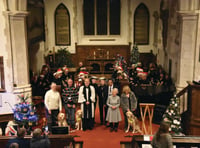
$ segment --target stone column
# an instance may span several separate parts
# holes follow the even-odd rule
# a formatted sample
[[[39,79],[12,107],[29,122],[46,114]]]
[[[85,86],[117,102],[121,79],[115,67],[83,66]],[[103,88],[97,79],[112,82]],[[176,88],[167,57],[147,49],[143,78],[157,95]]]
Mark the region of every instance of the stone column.
[[[28,14],[28,12],[26,11],[17,11],[13,13],[9,13],[10,31],[11,45],[11,49],[13,61],[12,65],[13,63],[14,86],[13,90],[14,94],[20,94],[22,93],[31,95],[31,87],[29,83],[29,67],[28,58],[27,39],[27,34],[26,17]]]
[[[181,23],[180,28],[181,26],[180,40],[180,44],[179,61],[179,65],[177,68],[177,88],[180,89],[186,86],[187,85],[186,81],[192,81],[194,78],[194,72],[195,54],[196,37],[197,29],[197,22],[198,18],[196,13],[194,12],[179,12],[179,14],[181,18]]]

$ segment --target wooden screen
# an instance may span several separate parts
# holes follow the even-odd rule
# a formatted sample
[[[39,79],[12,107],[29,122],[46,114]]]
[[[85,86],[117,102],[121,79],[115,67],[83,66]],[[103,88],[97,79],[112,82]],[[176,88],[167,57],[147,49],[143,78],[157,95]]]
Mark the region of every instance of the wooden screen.
[[[149,44],[149,12],[147,7],[142,3],[143,4],[141,4],[136,8],[134,16],[134,43],[141,45]]]

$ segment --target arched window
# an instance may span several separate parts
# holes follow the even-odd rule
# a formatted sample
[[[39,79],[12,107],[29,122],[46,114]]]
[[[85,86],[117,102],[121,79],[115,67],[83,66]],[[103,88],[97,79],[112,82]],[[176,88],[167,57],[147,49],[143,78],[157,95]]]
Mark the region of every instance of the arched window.
[[[149,16],[149,11],[145,4],[141,3],[136,9],[134,15],[134,43],[141,45],[149,44],[149,19],[150,21]]]
[[[60,6],[59,4],[55,11],[55,44],[58,45],[69,45],[71,44],[70,33],[70,15],[68,10],[65,5],[61,3]]]
[[[84,25],[84,35],[120,35],[120,20],[121,4],[120,0],[84,0],[83,9],[84,17],[83,15]]]

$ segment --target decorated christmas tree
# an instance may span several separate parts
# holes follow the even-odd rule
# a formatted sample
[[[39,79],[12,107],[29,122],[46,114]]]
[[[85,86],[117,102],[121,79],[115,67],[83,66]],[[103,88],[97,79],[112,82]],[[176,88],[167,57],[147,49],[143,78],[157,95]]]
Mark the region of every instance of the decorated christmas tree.
[[[135,64],[139,62],[139,53],[138,48],[136,43],[133,47],[132,52],[131,50],[131,55],[130,62],[131,64]]]
[[[123,56],[122,56],[119,54],[117,54],[115,63],[114,67],[116,72],[117,70],[118,75],[122,76],[124,78],[122,79],[127,79],[128,77],[127,63]]]
[[[31,125],[36,124],[37,120],[38,120],[38,116],[36,114],[36,109],[33,105],[32,103],[27,102],[27,99],[30,97],[26,96],[26,98],[23,94],[18,96],[20,100],[20,103],[16,104],[13,109],[14,117],[15,122],[20,125],[27,126],[33,126]]]
[[[182,134],[181,122],[180,109],[179,98],[177,98],[176,96],[172,98],[170,102],[170,104],[167,109],[164,115],[163,116],[164,122],[168,123],[170,126],[169,130],[171,134],[175,135],[179,135]]]

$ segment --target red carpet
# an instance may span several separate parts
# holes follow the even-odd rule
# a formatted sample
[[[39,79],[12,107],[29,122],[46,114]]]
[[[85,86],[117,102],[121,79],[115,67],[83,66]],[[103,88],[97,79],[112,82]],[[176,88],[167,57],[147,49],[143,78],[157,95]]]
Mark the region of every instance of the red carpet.
[[[81,136],[74,139],[77,140],[81,140],[84,142],[83,147],[88,148],[99,148],[116,147],[120,148],[120,141],[131,141],[131,139],[130,137],[128,138],[124,136],[133,135],[131,132],[127,133],[124,132],[124,120],[123,120],[119,123],[119,127],[118,132],[113,132],[111,133],[109,128],[105,127],[104,125],[100,125],[99,113],[99,109],[97,107],[96,112],[96,118],[95,116],[96,123],[94,129],[90,131],[91,130],[83,131],[76,131],[71,133],[71,135],[74,135]],[[153,135],[159,126],[155,124],[153,124]],[[122,118],[122,119],[124,118],[122,113],[121,112]],[[140,124],[141,126],[141,121]]]

